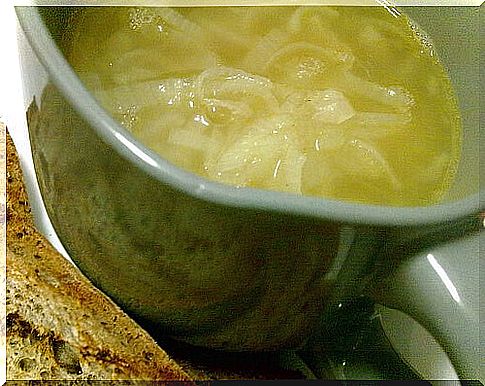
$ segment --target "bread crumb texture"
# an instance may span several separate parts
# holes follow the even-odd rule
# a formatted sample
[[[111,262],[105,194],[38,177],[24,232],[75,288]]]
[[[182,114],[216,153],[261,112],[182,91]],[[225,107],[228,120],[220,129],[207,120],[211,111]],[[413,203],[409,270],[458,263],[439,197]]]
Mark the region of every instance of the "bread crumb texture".
[[[7,380],[137,380],[174,380],[192,383],[189,375],[159,347],[149,335],[125,314],[108,298],[97,290],[75,267],[62,257],[42,235],[35,229],[18,159],[12,140],[7,133],[6,146],[2,150],[2,161],[6,157],[6,208],[1,206],[6,218],[6,325]]]

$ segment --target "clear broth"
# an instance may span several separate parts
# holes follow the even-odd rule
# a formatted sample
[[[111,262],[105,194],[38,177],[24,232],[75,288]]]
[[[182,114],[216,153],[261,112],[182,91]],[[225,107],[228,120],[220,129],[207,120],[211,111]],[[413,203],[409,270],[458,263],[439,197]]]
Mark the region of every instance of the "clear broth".
[[[461,121],[450,81],[430,42],[405,15],[392,14],[382,7],[256,7],[164,8],[86,8],[76,17],[69,58],[79,75],[106,109],[142,142],[178,166],[216,181],[242,187],[252,187],[380,205],[417,206],[433,204],[441,199],[453,179],[460,154],[461,138]]]

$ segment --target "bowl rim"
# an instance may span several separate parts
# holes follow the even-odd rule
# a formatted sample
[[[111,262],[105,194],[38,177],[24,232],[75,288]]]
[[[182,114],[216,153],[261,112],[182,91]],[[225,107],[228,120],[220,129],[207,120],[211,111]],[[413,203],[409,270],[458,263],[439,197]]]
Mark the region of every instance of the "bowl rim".
[[[93,129],[101,139],[124,158],[155,179],[197,199],[227,207],[253,209],[353,224],[376,226],[418,226],[448,222],[475,215],[485,208],[485,202],[480,199],[485,196],[485,189],[456,201],[436,204],[428,206],[406,207],[383,206],[358,203],[251,188],[238,188],[209,180],[176,166],[138,141],[103,109],[83,84],[63,55],[50,34],[36,6],[15,6],[19,23],[28,41],[52,82],[61,92],[75,110]]]

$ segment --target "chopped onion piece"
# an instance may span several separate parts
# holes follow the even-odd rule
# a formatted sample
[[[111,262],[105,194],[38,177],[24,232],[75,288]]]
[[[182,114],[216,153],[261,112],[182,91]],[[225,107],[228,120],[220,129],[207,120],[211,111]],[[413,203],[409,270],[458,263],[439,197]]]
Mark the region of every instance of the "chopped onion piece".
[[[192,22],[178,12],[172,9],[165,7],[153,7],[148,9],[153,13],[154,18],[155,16],[160,18],[172,26],[175,30],[183,32],[186,36],[196,40],[200,40],[206,36],[204,29],[203,29],[195,23]]]
[[[294,13],[288,22],[288,26],[289,30],[293,33],[299,32],[305,27],[309,28],[315,25],[315,22],[317,22],[319,27],[325,22],[320,19],[323,18],[332,19],[339,16],[339,12],[335,9],[330,7],[299,7]]]
[[[221,106],[223,105],[232,106],[233,111],[240,110],[243,114],[244,119],[248,117],[248,111],[252,111],[252,115],[256,117],[266,115],[271,112],[275,112],[278,108],[279,104],[276,98],[273,94],[272,82],[263,77],[251,75],[243,71],[231,68],[218,66],[203,72],[197,78],[195,82],[195,95],[205,103],[211,101]],[[209,109],[210,113],[215,113],[215,111]],[[243,107],[244,103],[247,107]]]
[[[355,111],[350,103],[341,92],[331,89],[316,92],[311,99],[311,103],[315,110],[313,117],[316,120],[323,123],[339,124],[351,118],[355,115]]]
[[[195,150],[204,151],[219,146],[218,141],[201,133],[196,130],[192,130],[177,128],[170,130],[168,142],[177,145],[188,147]]]
[[[275,117],[268,119],[256,122],[243,134],[237,135],[235,139],[229,142],[229,146],[224,149],[220,152],[215,157],[211,157],[206,160],[206,168],[209,175],[224,182],[231,183],[241,186],[246,186],[256,179],[267,181],[273,175],[275,162],[278,159],[284,157],[288,146],[288,136],[278,131],[279,127],[284,124],[284,117]]]
[[[286,191],[302,194],[301,186],[302,188],[302,175],[303,167],[306,161],[306,156],[294,146],[289,146],[284,163],[285,176],[286,182]]]
[[[348,91],[360,97],[369,99],[381,104],[391,107],[401,112],[408,112],[414,102],[411,96],[403,89],[395,87],[385,87],[375,83],[370,82],[356,76],[350,72],[346,72],[343,77],[344,86],[350,90]]]
[[[245,119],[250,118],[253,114],[251,109],[246,103],[238,101],[213,99],[208,98],[204,100],[208,107],[208,115],[213,122],[219,123],[223,121],[232,121],[238,119]]]
[[[344,68],[350,68],[352,64],[353,60],[352,56],[341,55],[337,52],[331,49],[304,42],[295,42],[287,45],[276,51],[269,59],[265,67],[266,72],[273,67],[285,67],[288,61],[297,58],[299,61],[303,57],[313,58],[317,61],[321,63],[322,66],[321,71],[327,71],[329,67],[334,68],[341,66]]]
[[[394,125],[404,125],[409,124],[411,119],[410,114],[400,113],[383,113],[363,112],[357,112],[354,116],[351,123],[356,123],[360,125],[368,126],[372,126],[387,125],[385,126]]]
[[[245,68],[252,72],[260,74],[264,74],[267,67],[268,57],[270,57],[281,48],[288,43],[290,37],[288,33],[280,29],[276,28],[260,39],[260,40],[253,49],[249,51],[243,63]]]
[[[393,169],[389,163],[375,147],[369,143],[359,139],[356,139],[351,142],[353,146],[366,153],[370,158],[380,169],[388,178],[394,190],[398,191],[402,189],[402,185]],[[375,173],[376,171],[372,166],[371,169]]]
[[[288,30],[293,34],[300,34],[301,37],[305,39],[340,51],[349,51],[349,49],[343,46],[334,29],[335,27],[331,25],[332,21],[339,17],[339,13],[336,9],[326,6],[324,7],[301,7],[296,10],[291,17],[288,23]]]
[[[189,93],[192,86],[190,79],[174,78],[169,79],[157,80],[146,82],[140,82],[129,85],[118,86],[107,90],[99,94],[104,94],[112,100],[119,101],[120,104],[127,105],[149,106],[156,105],[175,105],[182,101],[186,102],[190,96]]]

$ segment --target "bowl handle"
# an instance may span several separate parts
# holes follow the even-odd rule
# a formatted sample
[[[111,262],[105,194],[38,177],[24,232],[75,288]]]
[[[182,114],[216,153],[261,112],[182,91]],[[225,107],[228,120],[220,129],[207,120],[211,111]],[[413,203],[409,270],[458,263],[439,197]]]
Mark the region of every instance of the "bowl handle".
[[[479,247],[485,245],[485,232],[481,231],[434,247],[426,248],[419,253],[403,261],[384,277],[380,274],[375,277],[367,292],[374,301],[387,307],[397,309],[412,317],[431,333],[449,357],[460,379],[477,380],[483,381],[480,371],[481,362],[480,351],[479,320]]]

